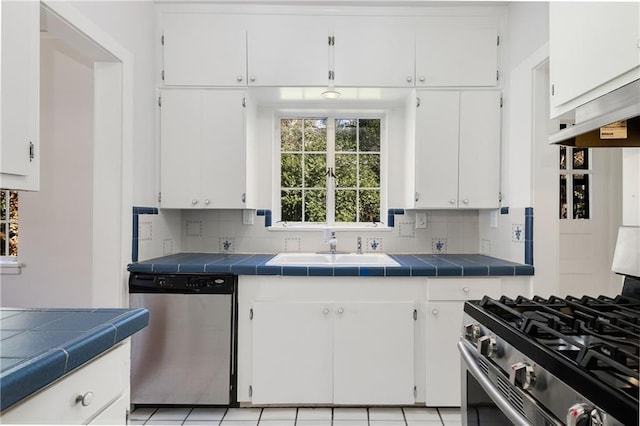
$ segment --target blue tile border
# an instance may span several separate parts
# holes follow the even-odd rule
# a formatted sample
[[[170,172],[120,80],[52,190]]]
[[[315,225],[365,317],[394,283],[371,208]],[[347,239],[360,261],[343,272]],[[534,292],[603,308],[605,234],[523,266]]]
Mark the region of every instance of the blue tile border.
[[[509,207],[501,207],[500,210],[500,214],[505,215],[505,214],[509,214]]]
[[[402,215],[406,214],[404,209],[396,208],[390,208],[388,209],[387,222],[387,226],[390,227],[395,227],[395,215]]]
[[[524,259],[524,263],[528,265],[533,265],[533,228],[534,224],[533,221],[533,208],[528,206],[525,210],[525,236]]]
[[[158,208],[154,207],[142,207],[134,206],[132,209],[133,230],[132,233],[132,262],[138,262],[139,246],[139,214],[151,214],[158,215]]]
[[[264,216],[265,218],[265,227],[269,227],[272,226],[272,211],[269,209],[260,209],[256,211],[257,216]]]

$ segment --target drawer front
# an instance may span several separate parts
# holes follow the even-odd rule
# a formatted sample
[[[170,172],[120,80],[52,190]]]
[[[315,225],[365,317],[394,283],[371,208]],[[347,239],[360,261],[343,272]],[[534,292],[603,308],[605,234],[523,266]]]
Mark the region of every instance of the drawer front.
[[[96,359],[65,376],[3,413],[1,423],[22,424],[85,424],[121,395],[127,391],[129,386],[130,352],[130,345],[128,341],[124,344],[119,345]],[[84,395],[85,406],[81,400]]]
[[[488,278],[481,278],[477,279],[432,279],[428,280],[428,300],[473,300],[480,299],[486,295],[493,297],[498,297],[501,293],[501,280],[498,278],[494,279]]]

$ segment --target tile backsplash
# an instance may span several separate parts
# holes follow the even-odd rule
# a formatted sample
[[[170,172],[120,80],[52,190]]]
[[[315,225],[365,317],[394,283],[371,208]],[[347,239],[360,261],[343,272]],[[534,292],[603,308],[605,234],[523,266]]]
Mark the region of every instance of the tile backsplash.
[[[328,250],[328,244],[323,243],[323,233],[322,229],[312,230],[277,229],[266,227],[264,222],[267,218],[263,211],[253,211],[254,217],[253,224],[243,225],[243,210],[168,210],[161,210],[153,219],[162,225],[153,224],[154,228],[151,241],[145,241],[140,247],[140,260],[164,255],[169,247],[176,252],[256,253],[300,252]],[[344,230],[336,227],[337,250],[355,252],[357,248],[357,241],[360,236],[363,252],[412,253],[480,253],[479,212],[470,210],[421,211],[420,225],[416,228],[416,211],[405,210],[403,214],[396,214],[394,226],[376,229]],[[426,212],[427,224],[421,221]],[[171,240],[179,234],[179,241]]]

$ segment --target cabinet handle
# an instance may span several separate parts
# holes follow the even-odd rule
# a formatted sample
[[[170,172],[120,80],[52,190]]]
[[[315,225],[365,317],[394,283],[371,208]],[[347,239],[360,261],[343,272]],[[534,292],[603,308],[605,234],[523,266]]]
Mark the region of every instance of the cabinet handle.
[[[437,316],[439,312],[438,309],[433,309],[432,311],[432,315]]]
[[[91,392],[87,392],[83,395],[78,395],[75,400],[76,404],[79,403],[83,406],[88,406],[92,403],[94,396],[95,395]]]
[[[469,204],[469,199],[463,199],[463,203],[465,204]]]
[[[341,307],[337,309],[338,314],[342,314],[344,312],[344,308]]]
[[[420,76],[419,79],[420,82],[424,82],[425,81],[425,77],[424,76]]]
[[[198,202],[198,200],[197,199],[193,199],[191,202],[192,205],[196,205]]]
[[[330,313],[328,312],[330,312],[328,308],[325,307],[322,311],[324,315],[325,314],[326,315]]]
[[[413,79],[411,76],[406,76],[408,77],[406,79],[408,83],[410,83],[414,80]]]
[[[417,192],[415,192],[415,200],[416,202],[419,201],[420,197],[420,194]]]
[[[469,287],[463,287],[463,292],[465,293],[469,293],[470,289]]]
[[[237,77],[237,81],[240,82],[244,81],[243,80],[243,76],[239,75]]]
[[[210,200],[209,199],[205,199],[205,205],[209,205],[210,204]]]
[[[454,205],[455,203],[455,199],[450,199],[449,202],[450,204]]]
[[[250,76],[250,80],[251,82],[255,82],[256,79],[255,76]]]

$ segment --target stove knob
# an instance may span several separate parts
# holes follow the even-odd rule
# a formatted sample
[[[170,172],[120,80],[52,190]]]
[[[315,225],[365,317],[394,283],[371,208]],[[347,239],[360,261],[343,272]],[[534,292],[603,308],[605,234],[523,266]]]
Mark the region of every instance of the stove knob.
[[[510,375],[509,377],[510,383],[524,390],[532,389],[535,382],[536,376],[533,367],[527,363],[523,362],[519,362],[512,365]]]
[[[593,406],[585,403],[577,403],[570,407],[567,413],[567,425],[576,426],[601,426],[604,424],[600,414]]]
[[[473,324],[468,324],[464,326],[465,334],[465,338],[473,342],[477,342],[479,335],[480,337],[480,327],[476,324],[471,323]]]
[[[483,336],[477,339],[477,348],[479,353],[491,359],[496,354],[497,350],[497,342],[495,336]]]

